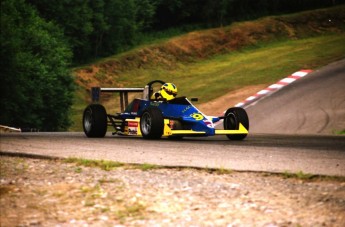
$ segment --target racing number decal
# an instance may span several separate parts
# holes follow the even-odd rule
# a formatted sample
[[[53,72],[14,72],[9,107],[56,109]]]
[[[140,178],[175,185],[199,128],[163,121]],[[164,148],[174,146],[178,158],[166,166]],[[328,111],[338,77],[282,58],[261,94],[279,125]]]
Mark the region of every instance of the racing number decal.
[[[204,118],[204,116],[202,114],[198,113],[194,113],[190,115],[191,117],[198,121],[205,119]]]

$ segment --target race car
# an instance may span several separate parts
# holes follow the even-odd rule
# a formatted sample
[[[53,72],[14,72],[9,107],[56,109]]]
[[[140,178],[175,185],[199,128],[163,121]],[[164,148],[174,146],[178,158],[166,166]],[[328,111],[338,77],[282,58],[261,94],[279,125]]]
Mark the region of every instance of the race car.
[[[179,139],[186,137],[225,135],[231,140],[243,140],[248,135],[249,125],[249,120],[246,112],[243,108],[237,107],[233,107],[226,110],[224,116],[208,116],[204,114],[191,103],[198,100],[195,98],[189,99],[184,96],[177,97],[177,88],[173,83],[169,83],[159,80],[150,81],[144,88],[106,88],[94,87],[91,89],[92,99],[92,103],[86,107],[83,113],[83,128],[87,137],[105,137],[108,126],[112,126],[114,129],[113,135],[130,136],[141,136],[145,139],[158,139],[165,137]],[[120,104],[121,112],[114,114],[108,114],[104,106],[100,104],[100,95],[105,92],[120,92]],[[135,98],[132,102],[128,104],[128,92],[138,92],[142,93],[142,98]],[[224,130],[215,129],[217,121],[219,124],[222,119]],[[154,93],[154,87],[161,86],[159,90]]]

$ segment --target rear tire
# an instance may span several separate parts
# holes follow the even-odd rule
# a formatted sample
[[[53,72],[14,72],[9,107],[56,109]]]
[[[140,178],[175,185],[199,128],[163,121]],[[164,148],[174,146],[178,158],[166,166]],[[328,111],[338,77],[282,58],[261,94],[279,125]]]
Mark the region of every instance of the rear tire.
[[[83,125],[84,133],[85,133],[87,137],[95,138],[99,138],[104,137],[107,131],[107,114],[105,109],[102,105],[98,104],[91,104],[84,110],[83,117]]]
[[[225,131],[226,130],[238,130],[239,128],[239,123],[241,123],[249,132],[249,121],[248,116],[246,112],[243,108],[237,107],[232,107],[234,108],[230,108],[226,111],[224,120],[223,122]],[[247,134],[232,134],[226,136],[231,140],[242,140],[246,138]]]
[[[156,107],[148,107],[143,113],[140,119],[140,127],[142,135],[144,139],[158,139],[162,136],[164,128],[164,119],[161,110]]]

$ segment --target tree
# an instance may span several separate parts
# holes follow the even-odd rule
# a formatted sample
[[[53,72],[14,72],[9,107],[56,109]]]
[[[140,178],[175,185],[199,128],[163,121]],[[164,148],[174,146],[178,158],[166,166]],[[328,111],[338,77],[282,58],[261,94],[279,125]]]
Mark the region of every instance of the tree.
[[[137,27],[139,31],[147,31],[151,30],[153,22],[154,22],[154,17],[156,12],[157,2],[154,0],[136,0],[135,4],[136,6],[136,21]]]
[[[74,62],[78,63],[83,62],[89,58],[93,50],[89,41],[89,37],[94,31],[94,27],[92,23],[93,12],[90,6],[90,1],[89,0],[25,0],[36,8],[40,17],[45,19],[46,21],[55,23],[57,25],[61,28],[74,54]]]
[[[101,51],[102,47],[104,43],[104,37],[106,32],[108,32],[111,26],[107,21],[107,18],[104,13],[105,13],[105,4],[104,0],[94,0],[90,2],[90,6],[92,10],[92,18],[91,22],[94,28],[92,34],[91,34],[89,39],[90,44],[92,47],[92,52],[89,56],[96,57],[102,54]]]
[[[63,29],[64,35],[68,41],[74,53],[74,64],[80,64],[94,58],[112,55],[126,49],[134,44],[139,31],[150,27],[155,10],[154,5],[154,0],[26,0],[38,10],[40,16],[45,19],[53,22]]]
[[[40,18],[35,10],[23,0],[3,0],[1,3],[1,58],[0,65],[1,69],[0,86],[1,92],[0,103],[1,107],[0,118],[0,124],[4,124],[19,127],[37,128],[41,130],[48,131],[65,130],[69,125],[68,112],[72,103],[73,81],[68,67],[71,60],[72,54],[64,39],[61,30],[51,22],[47,22]]]
[[[104,33],[103,40],[103,44],[101,50],[102,56],[114,54],[124,50],[133,45],[136,36],[138,31],[138,28],[136,24],[136,9],[135,0],[105,0],[104,16],[109,27]]]

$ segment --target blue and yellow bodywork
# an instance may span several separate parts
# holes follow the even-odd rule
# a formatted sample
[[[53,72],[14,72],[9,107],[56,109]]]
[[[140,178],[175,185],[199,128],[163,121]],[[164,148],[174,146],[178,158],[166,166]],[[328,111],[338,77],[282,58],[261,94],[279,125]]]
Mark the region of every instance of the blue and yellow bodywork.
[[[151,106],[159,108],[163,114],[164,120],[164,125],[163,136],[169,137],[170,136],[182,136],[186,137],[191,136],[208,136],[234,134],[248,134],[248,131],[241,123],[239,129],[235,130],[219,130],[215,128],[215,123],[219,122],[223,117],[207,116],[200,111],[185,97],[180,97],[170,102],[154,101],[140,99],[136,99],[131,103],[130,103],[124,112],[119,115],[125,122],[125,126],[124,135],[134,135],[141,136],[140,125],[140,116],[145,109]],[[174,125],[178,122],[179,124],[180,128],[175,128]]]

